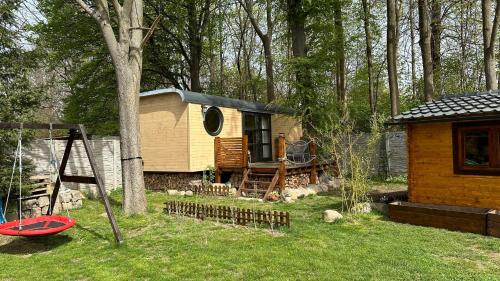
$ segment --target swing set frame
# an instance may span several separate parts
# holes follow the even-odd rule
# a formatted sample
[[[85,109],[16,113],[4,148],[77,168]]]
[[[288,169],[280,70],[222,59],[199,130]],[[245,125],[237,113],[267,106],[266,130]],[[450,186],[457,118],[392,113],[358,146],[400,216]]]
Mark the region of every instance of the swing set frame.
[[[110,225],[111,225],[116,242],[120,243],[123,242],[121,233],[112,210],[110,202],[106,192],[104,183],[99,173],[94,155],[85,128],[82,124],[57,124],[35,123],[16,123],[0,122],[0,130],[26,129],[45,130],[69,130],[66,147],[59,168],[59,176],[57,178],[51,198],[50,207],[48,210],[46,215],[51,216],[56,202],[61,184],[61,182],[67,182],[91,184],[97,185],[99,193],[102,199]],[[65,175],[65,171],[73,145],[75,140],[82,140],[87,156],[89,160],[93,176],[81,176]]]

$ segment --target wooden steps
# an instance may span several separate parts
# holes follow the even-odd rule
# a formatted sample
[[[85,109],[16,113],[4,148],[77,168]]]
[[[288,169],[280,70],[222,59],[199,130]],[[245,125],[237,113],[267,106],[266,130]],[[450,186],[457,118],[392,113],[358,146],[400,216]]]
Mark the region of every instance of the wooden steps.
[[[246,195],[247,196],[252,194],[260,197],[263,193],[263,200],[266,200],[271,192],[273,192],[275,188],[279,178],[279,170],[274,168],[252,168],[245,169],[244,172],[242,181],[237,193],[237,197],[238,196]]]

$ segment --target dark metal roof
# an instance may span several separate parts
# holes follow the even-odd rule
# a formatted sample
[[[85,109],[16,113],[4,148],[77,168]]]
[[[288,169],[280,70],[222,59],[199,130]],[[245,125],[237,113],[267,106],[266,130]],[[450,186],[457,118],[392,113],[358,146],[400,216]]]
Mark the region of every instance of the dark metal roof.
[[[212,106],[234,108],[244,111],[260,113],[277,114],[277,113],[286,114],[293,114],[293,110],[278,106],[269,104],[267,105],[260,103],[218,96],[204,94],[172,88],[167,88],[165,89],[159,89],[140,93],[140,97],[144,97],[165,94],[174,93],[179,95],[183,102]]]
[[[438,100],[428,102],[418,107],[414,108],[399,115],[394,118],[391,123],[399,124],[398,123],[422,122],[448,120],[469,120],[491,118],[500,118],[500,91],[491,91],[472,94],[467,94],[450,96],[446,96]]]

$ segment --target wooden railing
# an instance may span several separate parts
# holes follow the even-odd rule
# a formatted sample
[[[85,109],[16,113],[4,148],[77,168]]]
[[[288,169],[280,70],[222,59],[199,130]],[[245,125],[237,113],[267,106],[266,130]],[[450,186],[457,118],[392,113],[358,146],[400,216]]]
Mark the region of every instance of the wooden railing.
[[[286,166],[286,141],[284,133],[280,133],[278,137],[278,141],[277,158],[279,162],[279,179],[278,184],[282,192],[285,188]],[[311,139],[309,143],[309,153],[311,158],[310,163],[311,168],[310,173],[310,184],[317,184],[318,180],[317,167],[318,162],[316,158],[317,152],[317,148],[315,140]]]
[[[246,135],[242,137],[230,138],[224,138],[216,137],[214,142],[215,160],[214,158],[215,166],[215,182],[220,182],[220,177],[222,170],[227,169],[235,169],[246,168],[248,165],[248,138]]]

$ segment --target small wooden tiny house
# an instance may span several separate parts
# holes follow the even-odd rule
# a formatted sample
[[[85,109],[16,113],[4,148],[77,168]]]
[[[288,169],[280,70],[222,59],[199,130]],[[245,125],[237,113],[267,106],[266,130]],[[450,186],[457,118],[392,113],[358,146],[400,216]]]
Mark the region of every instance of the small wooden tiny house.
[[[482,214],[489,209],[500,209],[500,96],[498,92],[489,92],[470,95],[447,97],[437,101],[432,101],[395,117],[392,123],[406,126],[408,143],[408,192],[409,204],[414,203],[413,209],[418,208],[425,209],[425,204],[429,204],[428,210],[424,211],[424,221],[419,214],[419,224],[411,220],[416,217],[402,212],[408,212],[408,206],[393,204],[393,216],[398,216],[398,220],[422,225],[427,220],[427,225],[435,226],[440,224],[447,229],[446,218],[440,217],[439,212],[445,206],[449,206],[446,217],[454,211],[453,217],[469,216],[474,213]],[[477,229],[476,233],[485,233],[485,229]],[[461,230],[470,231],[470,227],[465,227]],[[461,229],[455,223],[453,229]],[[487,223],[480,222],[481,227]],[[441,220],[437,223],[430,220]],[[487,217],[482,215],[477,217]]]
[[[145,172],[199,172],[214,166],[214,137],[228,138],[248,136],[248,148],[250,152],[250,162],[267,162],[275,160],[276,151],[275,140],[279,133],[283,133],[288,141],[298,141],[302,136],[302,128],[300,122],[292,116],[292,111],[285,108],[246,101],[185,91],[169,88],[140,93],[140,112],[141,146]]]

